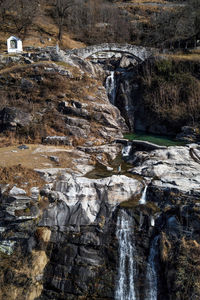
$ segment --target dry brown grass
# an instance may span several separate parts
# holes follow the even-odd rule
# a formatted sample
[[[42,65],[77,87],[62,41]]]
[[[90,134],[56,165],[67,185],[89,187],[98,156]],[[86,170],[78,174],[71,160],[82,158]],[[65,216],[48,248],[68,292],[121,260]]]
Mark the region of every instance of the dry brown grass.
[[[44,242],[44,243],[48,243],[50,239],[51,234],[51,230],[49,228],[45,227],[38,227],[35,233],[36,236],[38,240]]]
[[[163,6],[156,5],[157,4],[156,3],[161,4],[169,3],[167,1],[159,0],[153,1],[153,3],[155,3],[155,5],[151,5],[152,1],[144,0],[137,0],[139,1],[134,1],[123,4],[122,2],[119,7],[124,7],[129,13],[130,16],[131,14],[132,22],[133,24],[138,26],[144,26],[144,30],[148,29],[146,28],[148,27],[151,31],[156,29],[152,27],[152,18],[156,15],[160,16],[159,15],[163,13],[165,11],[169,13],[169,14],[175,10],[175,8],[166,6],[161,7]]]
[[[30,149],[24,150],[20,150],[16,147],[6,147],[0,148],[0,170],[5,169],[4,174],[9,170],[9,174],[7,176],[3,175],[4,182],[17,183],[25,182],[27,180],[21,180],[22,178],[26,179],[25,172],[31,170],[37,169],[60,168],[67,168],[73,171],[77,171],[76,164],[77,166],[77,158],[80,161],[82,153],[76,151],[73,147],[65,146],[55,146],[33,145],[28,145]],[[22,173],[21,178],[15,180],[15,175],[18,175],[18,170],[16,166],[20,165],[19,171],[22,167]],[[50,158],[50,156],[55,156],[59,158],[59,163],[54,162]],[[34,173],[33,176],[31,171],[29,176],[33,178],[32,186],[37,186],[34,183]],[[94,162],[91,160],[89,163],[92,165]],[[29,178],[28,172],[26,177]],[[18,152],[12,152],[16,150]],[[24,185],[21,187],[24,188]],[[23,172],[23,168],[25,169]],[[40,179],[38,182],[40,183]]]
[[[176,260],[177,276],[176,274],[175,284],[177,291],[177,295],[182,295],[176,298],[179,299],[185,299],[187,298],[189,294],[193,294],[197,295],[198,300],[199,299],[200,293],[200,282],[199,278],[200,274],[200,244],[195,240],[189,240],[183,237],[181,240],[179,250],[178,256]]]
[[[172,59],[178,62],[179,61],[198,61],[196,62],[200,61],[200,50],[197,50],[192,53],[185,54],[181,53],[173,54],[168,54],[162,55],[163,58],[168,59]]]
[[[200,55],[200,48],[196,48],[198,49],[194,49],[190,51],[192,54],[196,54]]]
[[[40,187],[44,186],[45,182],[40,176],[34,169],[62,168],[67,168],[73,171],[77,171],[76,165],[78,164],[76,162],[79,158],[79,163],[82,156],[79,152],[74,150],[74,148],[66,146],[55,146],[33,145],[29,145],[29,149],[25,150],[20,150],[16,147],[6,147],[0,148],[0,183],[5,184],[9,184],[11,189],[15,185],[25,190],[29,196],[30,192],[30,189],[35,186]],[[41,199],[39,206],[42,210],[48,206],[48,199],[42,198]],[[50,156],[55,156],[59,158],[59,163],[55,162],[51,160]],[[92,164],[94,163],[92,160],[88,163]]]
[[[55,46],[58,42],[57,35],[58,37],[58,29],[54,22],[52,18],[48,16],[47,6],[41,5],[41,8],[36,17],[33,25],[29,29],[25,38],[23,42],[23,47],[40,47]],[[86,45],[83,43],[75,40],[71,37],[69,33],[65,31],[63,35],[62,48],[65,49],[70,48],[68,49],[84,47]],[[13,29],[8,27],[5,31],[1,31],[0,37],[0,51],[7,51],[6,42],[7,38],[10,36]]]
[[[144,96],[144,106],[148,108],[148,113],[150,117],[153,116],[164,122],[170,131],[178,130],[185,124],[198,126],[200,115],[200,104],[199,100],[200,94],[200,82],[198,78],[198,65],[199,61],[191,60],[193,59],[187,60],[181,59],[181,55],[179,55],[179,60],[173,59],[171,55],[170,58],[157,60],[144,68],[144,76],[142,76]]]
[[[155,3],[160,3],[164,4],[165,3],[169,3],[167,1],[161,0],[156,0],[152,1],[146,0],[131,0],[128,2],[136,4],[139,3],[137,4],[146,3],[152,2]],[[122,3],[122,1],[118,1],[118,3]]]
[[[11,146],[7,147],[0,148],[0,167],[2,168],[6,167],[11,168],[15,165],[21,165],[22,167],[30,169],[50,167],[54,167],[57,165],[49,159],[49,156],[54,155],[58,156],[63,162],[62,167],[71,167],[72,165],[70,162],[73,156],[71,153],[72,150],[67,146],[58,146],[60,147],[50,146],[34,145],[28,144],[29,149],[21,150],[16,147]]]
[[[33,250],[28,256],[28,254],[24,256],[22,249],[17,248],[12,256],[1,256],[0,263],[0,279],[1,287],[0,296],[2,300],[5,299],[14,300],[18,299],[23,300],[33,300],[39,297],[43,289],[42,283],[37,281],[37,277],[44,272],[44,269],[48,262],[47,256],[44,250]],[[6,272],[10,272],[12,275],[14,280],[7,281],[5,276]]]
[[[43,186],[45,182],[41,178],[39,174],[33,170],[22,166],[23,165],[14,165],[11,167],[0,167],[0,183],[4,184],[8,184],[11,186],[16,185],[25,188],[26,191],[29,191],[31,187],[36,186],[41,187]]]
[[[0,136],[0,146],[16,145],[18,143],[41,143],[43,137],[57,135],[65,136],[69,134],[68,130],[67,130],[63,114],[58,111],[58,103],[64,101],[68,101],[68,105],[73,107],[72,99],[77,100],[88,106],[88,110],[92,115],[93,105],[87,96],[90,96],[96,97],[99,85],[103,84],[85,73],[84,75],[79,71],[77,67],[72,67],[65,63],[41,62],[26,66],[28,65],[19,65],[1,70],[1,77],[0,82],[4,87],[0,93],[0,97],[3,101],[0,105],[1,110],[5,107],[15,107],[19,109],[23,107],[23,111],[31,113],[34,118],[30,125],[22,128],[18,127],[15,134],[7,132]],[[32,89],[24,91],[21,87],[21,78],[26,78],[32,85]],[[58,67],[69,71],[70,75],[70,78],[61,75],[57,70]],[[38,82],[33,79],[36,74],[35,69],[37,67],[37,76],[42,76],[42,81]],[[98,102],[102,104],[102,100],[98,98]],[[59,94],[62,94],[62,100],[59,98]],[[94,123],[92,128],[97,128]],[[51,71],[46,71],[48,67]]]
[[[163,232],[162,232],[160,240],[160,248],[161,258],[163,262],[167,262],[169,259],[169,253],[172,247],[171,243],[170,242],[167,238],[166,234]]]

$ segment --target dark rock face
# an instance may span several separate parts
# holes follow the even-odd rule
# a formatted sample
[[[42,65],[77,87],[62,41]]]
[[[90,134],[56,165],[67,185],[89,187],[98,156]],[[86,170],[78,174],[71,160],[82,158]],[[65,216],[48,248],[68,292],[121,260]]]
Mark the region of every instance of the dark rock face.
[[[0,257],[6,256],[0,262],[1,269],[0,273],[1,287],[0,291],[5,299],[16,299],[16,294],[19,299],[77,299],[81,297],[88,299],[114,299],[118,246],[115,233],[116,221],[115,207],[119,202],[130,199],[132,194],[139,195],[143,186],[139,181],[125,176],[116,176],[95,180],[73,175],[66,174],[61,177],[59,181],[55,179],[45,186],[40,195],[33,194],[28,197],[23,190],[15,187],[10,192],[7,187],[2,185],[0,223]],[[16,265],[15,259],[19,260],[20,265]],[[29,275],[30,283],[25,283]],[[12,281],[7,279],[12,277]]]
[[[57,299],[61,297],[61,299],[76,299],[80,296],[86,296],[86,299],[93,299],[97,298],[106,299],[113,299],[114,295],[115,276],[117,252],[117,246],[114,234],[114,224],[105,224],[103,229],[99,225],[93,226],[81,226],[78,231],[64,232],[59,232],[56,228],[56,232],[52,232],[51,241],[48,246],[47,251],[50,258],[50,262],[47,266],[44,275],[45,282],[44,291],[40,298],[41,299]]]
[[[200,133],[198,128],[189,126],[183,126],[181,129],[181,131],[176,137],[177,140],[185,141],[189,143],[190,142],[194,142],[199,140],[200,138]]]
[[[23,127],[28,126],[32,120],[32,118],[31,114],[24,112],[23,111],[16,108],[11,108],[7,107],[0,111],[0,129],[1,131],[6,130],[14,130],[18,127],[16,126]]]
[[[135,152],[134,156],[134,160],[137,165],[133,171],[146,177],[146,180],[151,182],[148,186],[146,207],[138,209],[142,215],[140,218],[140,227],[144,230],[141,237],[145,237],[145,231],[151,223],[151,227],[147,232],[152,244],[153,237],[158,236],[158,242],[157,270],[158,292],[158,299],[186,299],[190,297],[199,298],[199,269],[196,265],[195,261],[199,255],[200,245],[198,223],[199,225],[199,191],[197,182],[199,177],[199,163],[191,157],[189,147],[170,147],[167,149],[163,149],[151,151],[148,154],[144,152]],[[199,146],[193,144],[193,146],[198,156]],[[191,276],[190,270],[195,276]],[[145,226],[145,219],[148,220]],[[147,250],[150,251],[150,245]],[[142,248],[145,249],[144,243]],[[191,179],[191,172],[193,175]],[[153,217],[153,223],[151,216]]]
[[[114,176],[98,180],[67,174],[63,174],[59,179],[54,177],[37,196],[33,195],[27,196],[22,189],[13,188],[10,192],[5,193],[7,187],[2,185],[0,203],[1,207],[0,220],[0,247],[1,265],[0,278],[2,299],[36,299],[40,300],[55,299],[114,299],[119,265],[119,241],[116,233],[118,216],[121,210],[126,210],[132,221],[133,225],[131,237],[134,244],[134,261],[136,268],[134,283],[137,300],[144,299],[151,291],[152,287],[149,283],[148,278],[150,256],[152,252],[152,245],[156,244],[156,253],[153,257],[157,279],[156,290],[158,300],[200,298],[199,282],[200,274],[198,263],[200,251],[200,243],[199,234],[200,220],[199,194],[195,184],[191,186],[192,190],[190,193],[181,186],[162,186],[156,178],[148,187],[145,204],[141,205],[138,200],[144,185],[138,180],[124,176]],[[172,152],[174,156],[183,151],[188,151],[187,147],[172,147],[171,150],[159,149],[150,152],[156,165],[156,152],[159,157],[165,157],[165,151]],[[141,158],[137,163],[143,165],[148,164],[148,160]],[[197,168],[197,164],[190,157],[192,169]],[[183,166],[179,166],[185,173]]]
[[[134,69],[131,71],[126,71],[126,68],[122,73],[118,73],[118,75],[116,75],[117,79],[117,84],[116,101],[116,105],[125,119],[127,124],[128,125],[130,130],[133,131],[136,129],[135,125],[136,121],[138,118],[138,114],[136,113],[139,106],[140,93],[138,84],[136,80],[134,80]]]
[[[190,98],[190,87],[186,87],[181,83],[182,77],[179,64],[175,64],[171,61],[165,60],[149,59],[142,63],[134,62],[131,58],[124,55],[120,58],[110,59],[110,61],[106,61],[104,68],[114,73],[114,83],[115,88],[113,94],[115,99],[110,99],[113,104],[117,106],[125,120],[131,131],[137,130],[157,134],[175,136],[185,127],[179,137],[186,141],[197,141],[199,133],[189,130],[188,126],[194,126],[198,127],[199,121],[199,110],[198,106],[190,111],[191,102],[196,98],[193,94]],[[162,71],[159,66],[167,64],[171,65],[171,69],[174,77],[178,78],[178,82],[176,88],[176,93],[172,94],[175,80],[170,79],[170,72],[167,76],[163,67]],[[188,71],[188,81],[195,82],[198,84],[199,77],[198,72],[198,67],[194,62],[194,72]],[[189,70],[187,63],[182,62],[182,67]],[[113,89],[108,89],[108,96]],[[108,83],[109,79],[104,82]],[[187,135],[184,130],[188,131]],[[177,102],[177,110],[175,108]]]
[[[173,125],[172,127],[169,122],[163,122],[157,115],[152,113],[148,107],[144,104],[143,97],[143,91],[140,80],[138,78],[138,65],[120,70],[116,72],[116,79],[117,83],[116,96],[115,104],[120,111],[126,122],[129,128],[132,132],[136,130],[141,131],[157,134],[170,135],[174,135]]]
[[[182,194],[171,190],[159,189],[153,186],[149,190],[149,196],[151,200],[159,201],[162,208],[157,219],[156,218],[155,228],[160,237],[159,242],[159,266],[160,270],[159,277],[159,299],[186,299],[190,297],[194,297],[194,299],[198,299],[200,294],[199,286],[199,268],[195,261],[199,254],[200,249],[199,230],[199,215],[200,213],[198,200],[198,196]],[[192,277],[190,272],[192,272]]]

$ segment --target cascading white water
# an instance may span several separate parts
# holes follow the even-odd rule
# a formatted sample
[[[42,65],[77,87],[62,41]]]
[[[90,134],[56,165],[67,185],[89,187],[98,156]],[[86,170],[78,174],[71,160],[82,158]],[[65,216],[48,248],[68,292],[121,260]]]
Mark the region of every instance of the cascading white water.
[[[122,150],[122,156],[125,157],[129,156],[130,152],[132,148],[132,145],[129,145],[125,146]]]
[[[148,260],[147,268],[146,281],[147,291],[145,300],[157,300],[157,285],[158,281],[157,274],[156,261],[156,257],[158,254],[158,242],[159,236],[156,236],[153,240],[153,241],[151,245],[150,252]]]
[[[136,274],[136,265],[134,260],[135,252],[135,248],[133,238],[133,221],[132,219],[125,210],[120,210],[118,217],[117,224],[117,230],[116,234],[119,242],[119,262],[117,282],[116,283],[115,300],[136,300],[136,294],[134,285],[134,281]]]
[[[148,186],[146,184],[145,187],[143,191],[142,195],[139,201],[139,204],[146,204],[146,194]]]
[[[153,216],[151,216],[150,219],[150,223],[153,228],[155,225],[155,220]]]
[[[105,85],[109,99],[112,104],[115,105],[116,89],[115,72],[113,71],[111,71],[109,76],[107,76]]]

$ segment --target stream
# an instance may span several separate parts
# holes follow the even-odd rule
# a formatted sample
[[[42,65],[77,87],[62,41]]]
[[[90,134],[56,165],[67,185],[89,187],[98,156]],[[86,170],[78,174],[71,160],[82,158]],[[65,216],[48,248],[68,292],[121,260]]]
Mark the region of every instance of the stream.
[[[121,209],[118,216],[117,225],[117,229],[116,233],[119,243],[119,261],[118,274],[117,278],[115,296],[115,300],[136,300],[136,295],[134,283],[134,280],[136,276],[136,264],[134,260],[135,252],[134,239],[133,241],[134,232],[133,221],[132,219],[125,210]]]

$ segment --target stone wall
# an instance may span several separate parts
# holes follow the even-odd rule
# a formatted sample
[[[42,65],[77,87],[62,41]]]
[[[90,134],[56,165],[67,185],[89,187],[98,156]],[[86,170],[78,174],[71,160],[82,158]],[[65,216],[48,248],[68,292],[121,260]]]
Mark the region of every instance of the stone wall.
[[[96,45],[87,47],[85,48],[75,49],[67,51],[65,52],[69,55],[75,55],[79,56],[84,59],[89,57],[93,54],[100,52],[117,52],[126,54],[130,54],[136,58],[140,61],[143,61],[153,55],[153,49],[136,46],[128,44],[105,43],[105,44]]]

